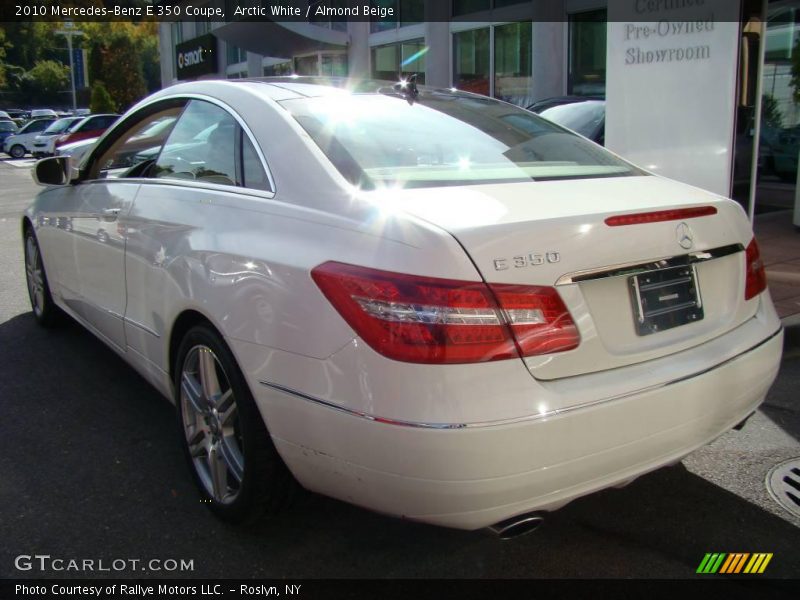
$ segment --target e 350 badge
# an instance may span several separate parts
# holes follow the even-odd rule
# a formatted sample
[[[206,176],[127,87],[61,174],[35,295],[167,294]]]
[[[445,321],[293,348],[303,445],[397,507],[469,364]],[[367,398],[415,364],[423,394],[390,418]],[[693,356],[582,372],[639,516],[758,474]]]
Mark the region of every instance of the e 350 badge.
[[[497,258],[493,260],[495,270],[500,271],[507,270],[511,268],[523,268],[539,266],[546,264],[551,264],[560,262],[560,253],[555,251],[550,251],[542,253],[531,253],[524,255],[514,256],[510,258]]]

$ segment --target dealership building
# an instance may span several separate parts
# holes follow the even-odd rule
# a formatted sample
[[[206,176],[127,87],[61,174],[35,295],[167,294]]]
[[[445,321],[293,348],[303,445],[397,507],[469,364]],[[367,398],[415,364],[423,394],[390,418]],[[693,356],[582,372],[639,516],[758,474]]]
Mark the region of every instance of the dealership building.
[[[543,99],[565,96],[605,97],[605,146],[651,171],[739,200],[751,217],[774,212],[792,234],[800,224],[800,195],[797,184],[800,153],[800,0],[363,0],[376,8],[393,9],[394,19],[338,21],[330,17],[286,21],[232,16],[238,7],[265,8],[276,3],[256,0],[196,0],[184,3],[221,10],[226,20],[195,17],[160,23],[162,83],[165,87],[183,81],[208,78],[237,78],[281,75],[340,76],[396,80],[416,74],[419,83],[480,93],[526,107]],[[348,5],[347,0],[327,0],[325,6]]]

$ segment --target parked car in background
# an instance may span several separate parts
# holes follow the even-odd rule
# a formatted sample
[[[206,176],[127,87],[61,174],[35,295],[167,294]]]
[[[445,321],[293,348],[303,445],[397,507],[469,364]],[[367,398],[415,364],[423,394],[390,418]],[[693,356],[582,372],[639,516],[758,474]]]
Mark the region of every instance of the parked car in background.
[[[98,137],[102,134],[119,118],[119,114],[98,114],[85,117],[67,132],[59,136],[55,141],[54,150],[62,145],[67,144],[85,139]]]
[[[605,123],[605,99],[593,97],[591,98],[570,96],[572,97],[552,98],[529,105],[528,109],[560,125],[578,133],[599,144],[604,145]]]
[[[72,165],[79,165],[83,157],[94,145],[97,141],[98,138],[91,138],[83,140],[63,145],[55,149],[54,154],[57,156],[65,156],[70,157]]]
[[[0,148],[2,148],[4,142],[7,137],[14,134],[18,132],[19,128],[15,122],[11,120],[0,120]]]
[[[552,97],[537,101],[527,106],[527,110],[529,110],[539,114],[546,109],[561,105],[579,102],[583,102],[587,100],[605,100],[604,96],[566,96]]]
[[[30,111],[29,118],[33,119],[44,118],[57,118],[58,114],[54,110],[50,109],[34,109]]]
[[[180,446],[206,505],[222,519],[242,522],[286,507],[296,482],[314,491],[404,519],[466,529],[488,527],[507,538],[531,529],[549,509],[674,463],[742,422],[762,403],[780,367],[784,333],[767,289],[765,270],[750,223],[737,202],[645,172],[573,132],[524,109],[475,94],[397,83],[309,78],[198,81],[171,86],[138,103],[94,145],[76,170],[59,156],[40,160],[33,175],[44,187],[21,217],[27,284],[34,317],[42,326],[53,326],[65,312],[102,340],[175,404]],[[176,119],[140,151],[141,134],[167,115]],[[104,415],[90,415],[86,428],[104,425]]]
[[[91,110],[88,108],[78,108],[72,113],[76,116],[87,116],[91,114]]]
[[[7,112],[0,110],[0,120],[12,121],[11,117]]]
[[[19,125],[21,125],[30,118],[29,112],[21,109],[13,109],[9,108],[4,111]]]
[[[25,154],[33,152],[33,143],[36,137],[46,129],[56,119],[53,117],[32,120],[25,124],[17,133],[10,135],[4,140],[2,150],[14,158],[23,158]]]
[[[35,158],[39,158],[54,155],[55,140],[61,135],[69,132],[72,128],[77,126],[84,117],[65,117],[52,122],[44,131],[35,138],[33,142],[32,153]]]

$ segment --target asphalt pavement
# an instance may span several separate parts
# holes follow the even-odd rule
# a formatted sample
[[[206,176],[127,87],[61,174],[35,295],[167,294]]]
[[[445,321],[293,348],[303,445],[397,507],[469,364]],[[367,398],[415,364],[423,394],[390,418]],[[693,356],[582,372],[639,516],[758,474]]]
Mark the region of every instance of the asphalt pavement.
[[[504,542],[485,532],[464,532],[417,524],[383,516],[310,493],[302,493],[288,513],[257,528],[245,530],[219,523],[199,500],[180,451],[173,407],[110,350],[74,322],[51,332],[37,327],[30,311],[24,281],[19,215],[37,189],[30,177],[30,162],[0,161],[0,467],[0,577],[257,577],[280,578],[376,577],[565,578],[691,578],[707,552],[768,552],[774,555],[764,576],[797,578],[800,573],[800,520],[775,503],[766,492],[764,480],[772,465],[800,455],[800,331],[791,330],[781,373],[765,404],[740,432],[731,431],[677,465],[644,476],[623,489],[613,489],[582,498],[549,515],[542,528],[524,537]],[[19,569],[18,556],[39,554],[67,560],[142,560],[119,571],[89,572]],[[150,559],[193,561],[191,571],[165,571],[169,563],[149,564]]]

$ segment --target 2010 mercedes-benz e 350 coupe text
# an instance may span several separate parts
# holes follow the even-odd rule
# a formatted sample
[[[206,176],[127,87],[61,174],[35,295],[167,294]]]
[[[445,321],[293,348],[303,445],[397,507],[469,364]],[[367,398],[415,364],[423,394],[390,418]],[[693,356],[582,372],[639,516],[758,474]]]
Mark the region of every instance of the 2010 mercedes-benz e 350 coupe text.
[[[468,93],[389,83],[286,78],[185,83],[155,93],[125,114],[75,166],[61,156],[37,162],[34,177],[46,186],[27,211],[22,224],[29,292],[37,321],[49,326],[66,312],[109,345],[175,404],[183,445],[202,494],[221,518],[238,520],[281,509],[294,484],[390,515],[457,528],[506,530],[569,501],[676,461],[741,422],[762,402],[778,370],[783,333],[766,288],[764,268],[748,221],[736,202],[644,172],[576,134],[511,105]]]

